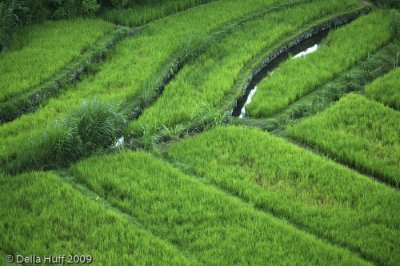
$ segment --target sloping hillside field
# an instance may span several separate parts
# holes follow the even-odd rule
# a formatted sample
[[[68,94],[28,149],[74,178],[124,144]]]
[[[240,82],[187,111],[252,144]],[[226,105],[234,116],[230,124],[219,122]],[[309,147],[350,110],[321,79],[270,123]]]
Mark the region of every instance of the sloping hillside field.
[[[53,1],[3,0],[0,6],[0,265],[32,264],[153,265],[400,265],[400,1],[320,0],[195,0]]]

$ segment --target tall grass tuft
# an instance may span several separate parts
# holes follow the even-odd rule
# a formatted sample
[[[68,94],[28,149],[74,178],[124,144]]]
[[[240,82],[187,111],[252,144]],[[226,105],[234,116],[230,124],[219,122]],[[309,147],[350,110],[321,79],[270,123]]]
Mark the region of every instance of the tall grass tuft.
[[[81,106],[81,107],[75,110],[68,116],[66,121],[70,128],[73,128],[84,144],[84,149],[87,151],[93,151],[99,148],[106,148],[112,145],[122,133],[123,126],[127,123],[125,116],[117,110],[117,105],[113,104],[106,104],[102,103],[96,99],[89,101],[84,101]]]
[[[112,148],[113,143],[122,135],[123,128],[127,123],[125,115],[117,110],[119,105],[101,102],[96,99],[83,101],[79,107],[72,111],[62,120],[50,123],[45,130],[32,135],[26,142],[21,144],[14,157],[6,162],[6,172],[15,173],[33,169],[51,169],[68,166],[71,163],[96,153],[101,153]]]

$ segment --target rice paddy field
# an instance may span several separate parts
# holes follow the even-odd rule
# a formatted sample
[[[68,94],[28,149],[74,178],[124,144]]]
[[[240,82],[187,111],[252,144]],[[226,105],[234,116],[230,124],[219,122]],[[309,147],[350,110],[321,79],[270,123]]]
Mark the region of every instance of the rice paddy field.
[[[398,65],[400,52],[400,4],[394,1],[324,0],[255,0],[153,1],[109,1],[94,1],[101,9],[89,18],[49,20],[24,26],[22,22],[12,31],[6,48],[0,41],[0,209],[0,264],[189,265],[400,265],[400,74]],[[16,17],[26,11],[24,5],[16,6]]]

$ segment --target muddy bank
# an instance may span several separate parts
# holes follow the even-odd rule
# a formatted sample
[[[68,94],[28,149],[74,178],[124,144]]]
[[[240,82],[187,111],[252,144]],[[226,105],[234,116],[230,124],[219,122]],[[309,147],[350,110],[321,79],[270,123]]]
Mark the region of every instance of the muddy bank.
[[[250,93],[260,82],[262,80],[281,63],[289,58],[289,56],[298,54],[315,45],[320,43],[328,34],[332,30],[336,28],[347,24],[362,15],[369,13],[373,9],[367,7],[350,14],[337,17],[334,19],[313,28],[303,33],[290,42],[271,53],[265,58],[258,65],[252,72],[242,90],[241,96],[237,99],[232,111],[232,117],[238,117],[242,114],[242,110],[248,100]]]

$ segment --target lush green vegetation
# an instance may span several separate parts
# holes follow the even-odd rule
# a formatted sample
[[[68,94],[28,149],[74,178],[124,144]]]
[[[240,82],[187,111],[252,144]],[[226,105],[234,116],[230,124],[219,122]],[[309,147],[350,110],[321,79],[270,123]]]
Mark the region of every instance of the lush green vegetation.
[[[400,49],[400,45],[397,41],[393,41],[375,53],[370,55],[364,60],[359,63],[348,71],[341,73],[339,77],[325,84],[311,93],[291,104],[282,111],[267,118],[259,119],[245,118],[247,119],[235,118],[230,119],[231,124],[252,126],[278,134],[283,134],[286,127],[294,124],[300,121],[306,117],[314,115],[319,112],[323,111],[343,96],[351,92],[357,92],[362,93],[366,85],[394,69],[393,60],[398,54]]]
[[[152,0],[39,0],[0,0],[0,51],[8,47],[10,35],[19,25],[29,25],[35,23],[42,22],[48,19],[70,19],[80,17],[92,17],[100,11],[106,15],[104,17],[113,22],[123,24],[129,26],[136,26],[179,11],[201,4],[210,2],[215,0]]]
[[[68,185],[62,182],[59,177],[52,173],[33,172],[22,175],[16,176],[5,176],[0,174],[0,200],[1,204],[0,213],[0,235],[1,249],[9,255],[18,255],[56,256],[64,254],[79,255],[91,255],[95,265],[128,265],[133,262],[137,265],[156,265],[161,261],[169,265],[196,265],[195,261],[187,259],[183,254],[170,244],[163,241],[141,228],[131,223],[114,211],[108,210],[99,202],[92,201]],[[5,261],[5,257],[1,257],[2,261]]]
[[[135,101],[145,101],[153,95],[157,87],[163,83],[163,79],[172,69],[176,68],[182,58],[190,54],[192,49],[204,41],[212,41],[206,36],[219,28],[223,25],[231,22],[258,10],[269,10],[275,1],[258,0],[247,2],[236,0],[234,1],[219,1],[212,5],[206,5],[201,8],[192,9],[158,21],[150,25],[132,38],[127,39],[118,44],[115,49],[101,66],[96,75],[87,78],[74,88],[70,88],[57,98],[53,98],[35,113],[25,115],[10,123],[5,124],[0,127],[0,157],[8,157],[16,151],[15,143],[19,143],[23,146],[34,132],[42,132],[50,120],[60,120],[72,109],[81,105],[82,100],[96,98],[101,101],[121,102],[133,97]],[[227,13],[226,10],[233,10]]]
[[[270,135],[259,130],[239,127],[221,127],[169,146],[165,156],[180,168],[197,176],[206,183],[212,183],[227,191],[244,199],[260,209],[273,213],[317,234],[349,248],[382,265],[398,265],[400,257],[395,255],[392,248],[399,245],[400,230],[398,226],[400,219],[400,207],[397,203],[400,196],[398,192],[352,171]]]
[[[172,243],[185,252],[189,252],[199,261],[208,265],[263,265],[267,262],[274,265],[319,265],[323,264],[348,265],[364,264],[361,260],[347,252],[325,243],[295,229],[287,224],[268,215],[256,211],[242,202],[198,181],[194,178],[183,174],[162,161],[155,158],[143,152],[123,152],[116,155],[103,157],[95,157],[77,164],[73,169],[75,175],[97,193],[122,210],[134,216],[150,230],[164,239]]]
[[[400,68],[397,68],[386,75],[376,80],[371,84],[365,88],[366,92],[366,95],[370,98],[374,99],[383,103],[395,109],[400,110]]]
[[[122,6],[123,8],[107,10],[104,15],[104,18],[108,21],[112,22],[126,26],[137,26],[142,25],[151,21],[155,19],[164,17],[172,14],[198,5],[215,1],[216,0],[169,0],[167,1],[161,1],[158,5],[150,4],[142,4],[144,5],[137,4],[132,7],[127,3],[128,7]]]
[[[117,111],[118,106],[100,102],[96,99],[89,101],[84,101],[80,107],[75,110],[71,110],[67,117],[60,121],[56,121],[48,124],[45,130],[36,132],[30,136],[29,143],[19,143],[15,144],[16,152],[13,159],[5,163],[4,169],[9,173],[17,173],[23,171],[35,169],[50,169],[58,167],[66,167],[71,163],[94,154],[116,149],[115,144],[118,138],[122,136],[122,129],[127,123],[125,115]]]
[[[361,0],[181,0],[0,0],[0,218],[0,260],[9,255],[37,256],[66,254],[91,255],[95,265],[388,265],[400,265],[400,185],[400,132],[397,85],[399,53],[400,12],[395,10],[398,0],[375,2],[376,10],[365,16],[374,5]],[[257,108],[263,118],[241,119],[243,125],[270,130],[275,136],[258,129],[225,125],[237,121],[228,111],[239,96],[250,75],[262,80],[257,71],[279,52],[283,51],[316,32],[358,17],[362,18],[331,33],[318,52],[301,59],[291,59],[277,67],[259,87]],[[96,16],[115,23],[140,27],[131,28],[87,17]],[[69,21],[46,21],[64,18],[73,19]],[[352,92],[366,95],[344,95]]]
[[[287,129],[289,136],[308,144],[330,154],[334,157],[343,162],[362,171],[383,179],[392,184],[398,186],[400,179],[400,113],[379,103],[371,101],[362,96],[353,94],[342,98],[339,102],[323,112],[300,123],[292,128]]]
[[[164,126],[172,128],[179,124],[187,124],[206,106],[214,108],[221,104],[231,89],[244,64],[267,47],[271,47],[280,40],[295,33],[306,23],[321,17],[345,11],[359,5],[357,1],[345,1],[317,1],[265,15],[259,19],[245,24],[241,29],[222,41],[214,45],[199,57],[185,65],[176,78],[170,82],[154,105],[146,109],[140,118],[132,123],[129,128],[137,135],[144,135],[143,131],[157,132]],[[268,31],[259,31],[264,27],[268,27]]]
[[[114,25],[95,19],[75,19],[77,20],[66,21],[46,22],[40,25],[25,27],[13,34],[10,49],[6,52],[0,53],[0,101],[4,101],[27,91],[47,79],[58,71],[74,58],[81,54],[83,50],[96,41],[101,36],[112,29]]]
[[[362,17],[348,25],[331,33],[324,42],[318,51],[305,57],[288,61],[284,63],[269,77],[259,84],[258,89],[251,103],[246,107],[250,117],[264,117],[277,112],[306,94],[311,92],[321,85],[334,78],[343,71],[355,65],[360,60],[366,56],[371,52],[379,48],[391,38],[390,21],[386,12],[378,11]]]

